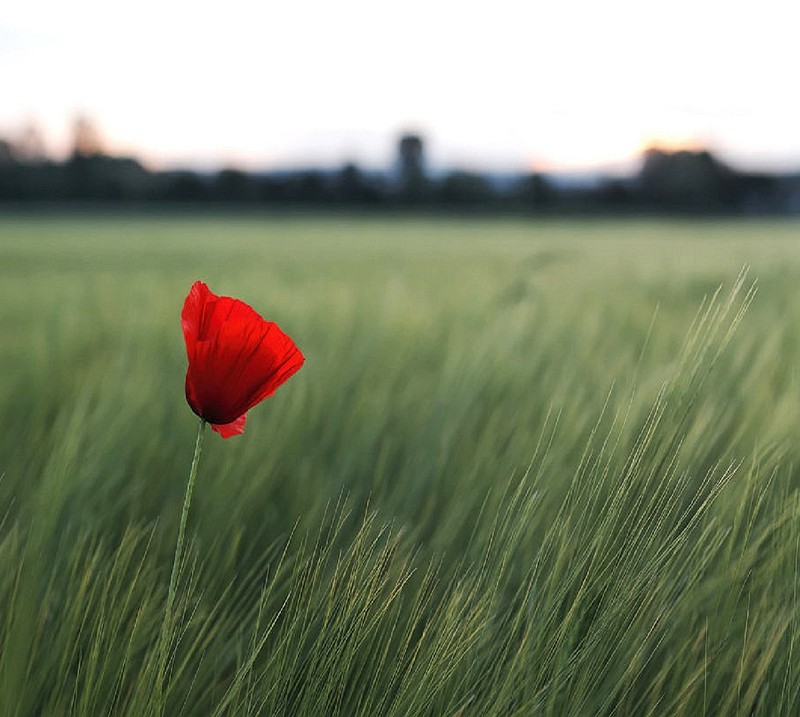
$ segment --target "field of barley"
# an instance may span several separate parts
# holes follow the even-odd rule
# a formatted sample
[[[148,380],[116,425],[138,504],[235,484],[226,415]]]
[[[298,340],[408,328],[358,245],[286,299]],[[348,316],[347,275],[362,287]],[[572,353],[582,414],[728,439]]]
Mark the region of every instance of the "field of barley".
[[[489,715],[797,715],[800,706],[800,221],[540,220],[176,214],[73,214],[0,214],[0,716],[298,715],[475,717]],[[164,689],[159,691],[159,638],[197,420],[183,397],[186,359],[179,314],[190,285],[200,278],[215,292],[244,300],[290,335],[306,356],[304,368],[249,414],[245,434],[227,439],[206,435],[192,503]]]

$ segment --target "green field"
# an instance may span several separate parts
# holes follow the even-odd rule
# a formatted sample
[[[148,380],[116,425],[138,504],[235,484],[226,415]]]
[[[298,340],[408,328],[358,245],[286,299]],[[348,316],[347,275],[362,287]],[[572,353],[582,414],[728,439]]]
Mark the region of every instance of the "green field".
[[[800,704],[800,222],[554,221],[188,215],[0,215],[0,715],[364,715],[797,715]],[[307,358],[301,371],[249,415],[246,433],[228,440],[207,434],[189,521],[189,548],[178,597],[179,614],[164,694],[157,692],[158,644],[178,524],[197,423],[183,396],[186,358],[178,315],[195,279],[249,303],[292,336]]]

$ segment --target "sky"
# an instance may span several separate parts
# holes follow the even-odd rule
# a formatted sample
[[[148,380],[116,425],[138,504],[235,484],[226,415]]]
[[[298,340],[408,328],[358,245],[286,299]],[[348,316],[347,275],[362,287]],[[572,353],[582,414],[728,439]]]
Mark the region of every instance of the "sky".
[[[109,151],[136,156],[153,168],[238,166],[248,169],[338,165],[352,161],[366,168],[383,168],[393,160],[398,135],[408,130],[422,134],[430,166],[505,171],[628,171],[646,146],[708,148],[736,167],[759,170],[800,170],[800,110],[797,0],[661,0],[482,0],[279,0],[208,2],[201,0],[139,0],[135,3],[87,0],[7,0],[0,8],[0,137],[15,137],[32,123],[43,132],[49,154],[63,157],[69,150],[74,119],[82,114],[95,122]]]

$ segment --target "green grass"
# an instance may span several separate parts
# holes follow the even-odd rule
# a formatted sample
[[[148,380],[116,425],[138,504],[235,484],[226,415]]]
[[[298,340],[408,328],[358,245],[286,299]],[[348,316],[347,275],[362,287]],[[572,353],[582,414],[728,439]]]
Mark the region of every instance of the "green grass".
[[[348,219],[340,217],[86,216],[0,216],[0,715],[461,715],[794,715],[800,712],[800,380],[800,225],[795,222],[554,222]],[[198,278],[253,305],[293,337],[308,359],[301,371],[249,415],[246,434],[226,441],[207,434],[194,495],[165,697],[157,695],[158,641],[196,422],[182,395],[186,361],[178,316],[188,288]]]

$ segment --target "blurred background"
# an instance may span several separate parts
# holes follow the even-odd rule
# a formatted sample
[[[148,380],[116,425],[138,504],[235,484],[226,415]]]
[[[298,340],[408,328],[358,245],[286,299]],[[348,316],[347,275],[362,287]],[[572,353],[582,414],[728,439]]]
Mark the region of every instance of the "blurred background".
[[[447,209],[531,213],[640,212],[794,214],[800,212],[800,106],[796,93],[796,6],[791,0],[765,0],[758,4],[711,0],[677,0],[668,4],[632,0],[537,2],[498,0],[490,5],[451,0],[252,2],[232,0],[224,8],[182,0],[113,4],[96,0],[7,2],[0,11],[0,201],[101,201],[143,204],[163,202],[339,207],[358,209]]]

